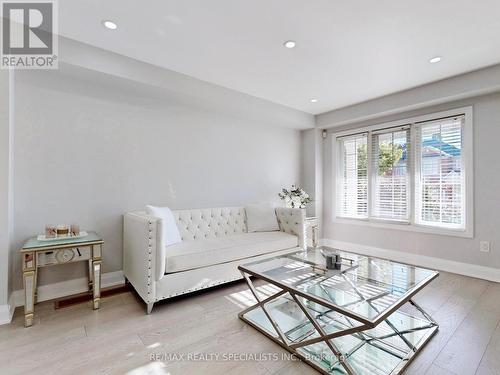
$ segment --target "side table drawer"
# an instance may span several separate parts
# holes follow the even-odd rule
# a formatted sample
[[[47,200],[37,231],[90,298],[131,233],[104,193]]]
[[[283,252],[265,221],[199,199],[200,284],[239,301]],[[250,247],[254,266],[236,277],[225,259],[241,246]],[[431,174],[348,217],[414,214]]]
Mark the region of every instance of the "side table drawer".
[[[37,267],[41,267],[59,264],[75,262],[91,259],[91,247],[84,247],[82,248],[76,248],[55,250],[51,250],[44,252],[37,252]]]

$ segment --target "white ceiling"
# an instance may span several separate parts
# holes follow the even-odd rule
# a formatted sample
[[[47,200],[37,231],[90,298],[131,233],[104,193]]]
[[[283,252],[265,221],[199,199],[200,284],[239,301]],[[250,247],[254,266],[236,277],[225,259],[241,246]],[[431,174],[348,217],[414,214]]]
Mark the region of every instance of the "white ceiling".
[[[296,0],[160,0],[153,1],[124,0],[59,0],[59,26],[62,35],[223,86],[307,112],[316,114],[385,95],[500,62],[500,1],[496,0]],[[111,19],[119,25],[117,30],[109,31],[100,24],[103,19]],[[297,41],[296,49],[285,49],[281,43],[289,39]],[[444,57],[439,64],[430,64],[427,60],[437,55]],[[310,103],[309,98],[318,98],[318,103]]]

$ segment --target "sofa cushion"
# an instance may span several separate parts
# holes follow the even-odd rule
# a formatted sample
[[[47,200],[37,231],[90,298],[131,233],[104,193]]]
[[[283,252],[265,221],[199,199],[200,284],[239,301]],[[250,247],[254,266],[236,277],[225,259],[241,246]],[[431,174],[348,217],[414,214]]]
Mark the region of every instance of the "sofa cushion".
[[[146,212],[147,214],[161,219],[161,241],[162,245],[170,246],[170,245],[181,242],[181,237],[177,226],[176,221],[172,212],[168,207],[159,207],[148,205],[146,207]]]
[[[248,232],[259,232],[278,231],[279,229],[277,218],[274,206],[270,203],[260,203],[258,204],[252,204],[245,207],[247,223]]]
[[[166,263],[165,272],[169,273],[183,271],[195,268],[213,265],[260,255],[298,246],[298,237],[293,235],[282,232],[257,232],[251,233],[237,234],[219,238],[212,238],[204,240],[182,242],[168,247],[166,250]]]

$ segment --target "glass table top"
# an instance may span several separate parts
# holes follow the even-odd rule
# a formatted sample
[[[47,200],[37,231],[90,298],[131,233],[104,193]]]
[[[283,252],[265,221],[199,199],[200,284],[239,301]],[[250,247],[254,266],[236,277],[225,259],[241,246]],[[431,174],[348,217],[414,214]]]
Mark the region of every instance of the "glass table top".
[[[253,262],[240,266],[243,271],[261,278],[281,287],[290,289],[307,298],[311,298],[317,302],[323,303],[339,312],[350,316],[363,323],[377,323],[389,312],[396,310],[400,304],[426,285],[438,275],[437,271],[427,269],[362,255],[340,251],[324,246]],[[338,253],[342,258],[342,265],[340,270],[327,270],[325,256],[330,253]]]
[[[30,238],[23,246],[22,250],[26,250],[38,248],[49,247],[47,248],[65,245],[78,244],[86,243],[91,242],[97,242],[102,241],[102,237],[94,232],[88,232],[88,236],[77,238],[60,238],[48,241],[41,241],[37,239],[37,237]]]

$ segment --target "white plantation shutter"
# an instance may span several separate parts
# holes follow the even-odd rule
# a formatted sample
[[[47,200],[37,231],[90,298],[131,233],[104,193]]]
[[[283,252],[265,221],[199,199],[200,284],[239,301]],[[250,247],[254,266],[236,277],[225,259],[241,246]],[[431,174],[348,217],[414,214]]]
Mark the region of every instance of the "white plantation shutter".
[[[464,163],[462,151],[462,139],[465,116],[460,116],[425,122],[417,124],[417,144],[416,207],[416,222],[420,224],[460,229],[465,229],[465,183],[463,167]]]
[[[358,219],[376,222],[379,227],[382,221],[408,225],[398,227],[423,232],[454,235],[471,238],[473,234],[473,184],[471,171],[473,167],[472,107],[465,107],[460,109],[421,116],[392,123],[369,126],[352,133],[343,132],[336,135],[333,141],[336,172],[335,191],[335,216],[341,218]]]
[[[339,155],[337,186],[337,215],[341,217],[356,218],[368,218],[368,188],[367,167],[368,163],[367,158],[367,134],[365,133],[337,139]]]
[[[410,134],[410,126],[396,128],[383,130],[372,133],[372,158],[371,156],[372,166],[371,172],[372,178],[371,217],[379,219],[409,222],[409,197],[410,193],[409,178]]]

